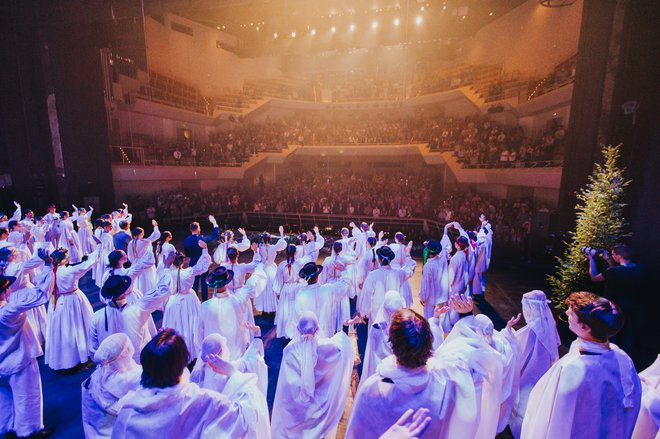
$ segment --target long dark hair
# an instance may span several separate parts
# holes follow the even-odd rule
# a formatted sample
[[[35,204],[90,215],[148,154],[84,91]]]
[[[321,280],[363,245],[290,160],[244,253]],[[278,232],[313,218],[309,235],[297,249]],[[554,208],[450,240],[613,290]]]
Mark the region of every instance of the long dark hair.
[[[172,233],[169,231],[163,231],[161,235],[157,242],[156,253],[156,257],[158,258],[162,252],[162,245],[166,242],[167,238],[172,238]]]
[[[169,328],[165,328],[153,337],[151,341],[142,349],[140,356],[140,360],[143,370],[141,378],[141,385],[146,388],[164,388],[173,386],[178,384],[184,369],[188,363],[189,353],[184,340],[175,330]]]

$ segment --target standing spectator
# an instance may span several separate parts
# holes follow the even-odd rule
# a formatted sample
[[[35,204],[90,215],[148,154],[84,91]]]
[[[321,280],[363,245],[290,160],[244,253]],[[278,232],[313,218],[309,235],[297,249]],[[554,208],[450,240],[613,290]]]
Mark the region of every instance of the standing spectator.
[[[200,240],[204,240],[207,244],[217,238],[219,233],[219,229],[216,219],[210,214],[208,218],[214,228],[212,234],[208,236],[201,235],[200,226],[198,222],[191,223],[189,228],[191,233],[184,241],[184,251],[186,256],[190,258],[189,267],[194,267],[197,263],[202,254],[202,249],[197,242]],[[205,302],[208,298],[208,287],[206,283],[206,279],[207,271],[195,277],[193,289],[196,293],[199,284],[201,283],[201,300]]]

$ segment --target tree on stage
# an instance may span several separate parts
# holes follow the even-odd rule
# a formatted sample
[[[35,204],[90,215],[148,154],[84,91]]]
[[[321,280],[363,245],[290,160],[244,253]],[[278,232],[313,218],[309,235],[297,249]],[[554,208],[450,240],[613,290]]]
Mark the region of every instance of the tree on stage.
[[[624,190],[631,182],[624,178],[624,169],[618,167],[621,144],[602,148],[603,164],[596,163],[588,183],[577,195],[578,201],[576,208],[576,226],[574,231],[569,232],[570,240],[562,258],[558,256],[557,273],[548,277],[552,290],[552,300],[555,306],[561,309],[565,308],[564,300],[570,293],[578,291],[594,291],[596,286],[590,279],[588,259],[583,251],[584,247],[605,250],[609,253],[613,245],[619,243],[631,235],[626,232],[627,222],[624,217]],[[600,256],[595,260],[605,268],[607,264]]]

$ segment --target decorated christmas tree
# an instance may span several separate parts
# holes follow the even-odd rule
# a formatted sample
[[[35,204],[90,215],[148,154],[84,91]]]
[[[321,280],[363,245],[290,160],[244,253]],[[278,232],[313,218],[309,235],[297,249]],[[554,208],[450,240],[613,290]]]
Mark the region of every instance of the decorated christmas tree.
[[[584,255],[583,247],[605,250],[609,253],[613,245],[629,236],[625,231],[627,223],[624,217],[624,190],[631,181],[624,179],[623,170],[617,166],[621,145],[613,146],[603,147],[603,164],[596,163],[587,185],[577,195],[578,201],[576,208],[576,229],[569,233],[570,238],[563,256],[558,258],[557,273],[548,277],[552,290],[552,299],[555,306],[565,308],[564,299],[571,293],[577,291],[589,291],[596,292],[597,286],[590,280],[588,258]],[[597,256],[596,260],[603,270],[607,265],[603,259]]]

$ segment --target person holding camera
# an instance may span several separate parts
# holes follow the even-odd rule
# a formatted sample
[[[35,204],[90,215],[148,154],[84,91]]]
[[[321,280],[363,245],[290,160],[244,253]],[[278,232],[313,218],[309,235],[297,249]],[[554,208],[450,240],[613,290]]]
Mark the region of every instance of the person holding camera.
[[[633,252],[630,246],[623,244],[616,244],[611,251],[611,255],[604,250],[585,247],[583,251],[589,259],[590,269],[590,277],[593,282],[604,282],[604,297],[617,303],[622,309],[626,322],[623,329],[614,340],[635,360],[634,334],[639,333],[644,321],[641,305],[641,295],[644,290],[644,281],[645,273],[644,266],[632,261]],[[596,260],[597,255],[607,262],[609,266],[605,271],[599,274]]]

